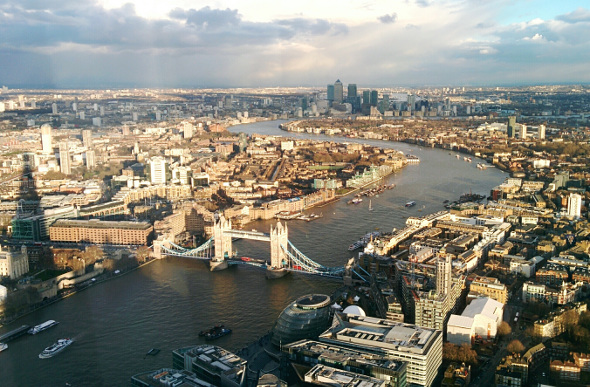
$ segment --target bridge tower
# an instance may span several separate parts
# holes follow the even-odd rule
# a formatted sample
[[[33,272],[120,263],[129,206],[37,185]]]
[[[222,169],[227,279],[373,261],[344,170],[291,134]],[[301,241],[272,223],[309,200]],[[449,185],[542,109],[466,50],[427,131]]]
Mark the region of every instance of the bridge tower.
[[[162,247],[169,248],[170,248],[170,244],[168,242],[165,238],[159,238],[153,241],[153,248],[154,256],[156,259],[160,259],[165,258],[165,254],[162,250]]]
[[[228,267],[225,257],[229,257],[233,254],[232,245],[232,239],[230,235],[224,231],[231,230],[231,219],[225,219],[222,214],[215,222],[213,231],[214,243],[214,256],[210,263],[210,267],[211,271],[224,269]]]
[[[283,226],[281,222],[277,222],[277,225],[274,229],[271,225],[270,232],[270,245],[271,263],[271,267],[276,268],[283,267],[283,262],[288,262],[289,259],[286,253],[281,246],[288,249],[288,229],[286,224]]]

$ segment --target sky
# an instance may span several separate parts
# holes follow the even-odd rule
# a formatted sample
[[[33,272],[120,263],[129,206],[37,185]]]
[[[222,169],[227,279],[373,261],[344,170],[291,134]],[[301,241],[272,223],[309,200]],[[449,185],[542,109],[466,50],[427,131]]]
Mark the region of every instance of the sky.
[[[590,0],[337,0],[222,0],[214,1],[192,0],[0,0],[0,85],[25,88],[210,87],[263,87],[324,86],[339,79],[345,84],[355,83],[360,87],[431,86],[478,86],[583,83],[590,83]]]

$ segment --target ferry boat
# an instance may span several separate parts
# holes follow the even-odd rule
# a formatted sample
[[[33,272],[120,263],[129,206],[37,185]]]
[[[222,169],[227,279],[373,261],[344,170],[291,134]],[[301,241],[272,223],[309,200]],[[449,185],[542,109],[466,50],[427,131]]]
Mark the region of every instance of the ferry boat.
[[[414,201],[410,201],[406,203],[405,206],[406,207],[411,207],[415,205],[417,203]]]
[[[65,348],[73,343],[72,339],[67,338],[65,339],[60,339],[55,343],[49,347],[45,348],[46,349],[39,354],[39,358],[42,359],[50,358],[56,355],[65,349]]]
[[[203,337],[207,340],[213,340],[229,334],[233,331],[229,328],[225,328],[224,325],[217,325],[207,331],[200,331],[199,336]]]
[[[4,351],[4,350],[8,349],[8,345],[5,343],[0,343],[0,352]]]
[[[54,320],[49,320],[32,328],[28,330],[28,333],[34,335],[43,331],[58,324],[58,322]]]
[[[365,246],[364,245],[362,242],[358,241],[350,245],[348,249],[349,251],[353,251],[361,248]]]

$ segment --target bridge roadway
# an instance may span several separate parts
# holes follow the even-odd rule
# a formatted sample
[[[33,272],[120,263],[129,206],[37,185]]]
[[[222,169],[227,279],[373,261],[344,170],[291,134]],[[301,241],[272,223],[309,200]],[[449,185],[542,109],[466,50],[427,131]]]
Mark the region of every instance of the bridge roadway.
[[[270,234],[254,231],[232,230],[227,230],[223,233],[229,235],[233,238],[246,238],[246,239],[262,241],[270,242]]]

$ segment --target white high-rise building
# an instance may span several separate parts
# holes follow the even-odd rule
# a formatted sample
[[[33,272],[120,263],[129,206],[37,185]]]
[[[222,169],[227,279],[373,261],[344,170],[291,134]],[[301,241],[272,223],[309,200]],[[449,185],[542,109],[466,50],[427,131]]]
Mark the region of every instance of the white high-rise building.
[[[90,149],[92,146],[92,130],[88,129],[84,129],[86,130],[82,130],[83,145],[88,149]]]
[[[581,217],[581,209],[582,199],[581,195],[573,193],[571,193],[568,198],[568,202],[567,213],[568,217],[576,219]]]
[[[153,184],[166,184],[166,161],[163,157],[157,156],[151,158],[150,162],[151,182]]]
[[[71,173],[71,165],[69,149],[68,144],[66,141],[65,143],[61,143],[59,144],[60,166],[60,170],[63,174],[70,175]]]
[[[544,140],[546,136],[546,126],[542,124],[538,126],[538,137],[540,140]]]
[[[194,125],[188,122],[184,122],[182,125],[183,125],[183,133],[184,139],[189,139],[193,137],[194,133]]]
[[[40,129],[41,129],[42,153],[46,154],[50,154],[53,152],[52,143],[52,130],[51,125],[47,124],[43,124]]]
[[[58,110],[57,105],[56,103],[52,103],[52,114],[56,115],[57,113],[58,115]]]
[[[89,150],[87,151],[86,152],[86,165],[88,169],[92,169],[96,166],[95,155],[95,151],[93,150]]]

